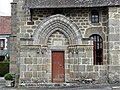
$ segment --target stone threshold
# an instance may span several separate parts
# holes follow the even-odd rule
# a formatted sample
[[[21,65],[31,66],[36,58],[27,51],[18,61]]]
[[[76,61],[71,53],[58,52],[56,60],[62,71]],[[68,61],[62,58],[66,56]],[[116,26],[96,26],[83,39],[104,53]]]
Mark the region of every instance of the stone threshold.
[[[120,90],[120,86],[115,86],[111,88],[113,89],[111,90]]]
[[[76,87],[80,85],[76,83],[27,83],[25,84],[20,84],[19,87],[22,88],[64,88],[67,87],[65,88],[70,87]]]

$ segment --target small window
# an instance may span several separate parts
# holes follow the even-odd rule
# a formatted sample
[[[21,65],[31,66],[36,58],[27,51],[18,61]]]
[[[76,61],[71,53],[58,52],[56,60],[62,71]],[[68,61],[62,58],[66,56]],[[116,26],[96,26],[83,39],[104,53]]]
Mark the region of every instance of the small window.
[[[4,49],[5,45],[5,40],[4,39],[0,39],[0,49]]]
[[[91,13],[91,22],[94,23],[99,23],[99,12],[96,10],[92,10]]]
[[[101,37],[102,36],[96,35],[98,34],[94,34],[89,37],[93,40],[94,50],[94,64],[97,65],[102,65],[103,63],[103,41]]]

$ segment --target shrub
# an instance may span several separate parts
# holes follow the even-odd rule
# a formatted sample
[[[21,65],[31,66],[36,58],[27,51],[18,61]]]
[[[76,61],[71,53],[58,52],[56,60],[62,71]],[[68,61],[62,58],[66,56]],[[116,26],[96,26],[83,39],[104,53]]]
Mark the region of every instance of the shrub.
[[[11,61],[8,59],[4,59],[4,60],[0,62],[1,63],[9,63]]]
[[[2,77],[6,74],[9,73],[9,61],[10,60],[6,59],[0,62],[0,77]]]
[[[4,80],[13,80],[13,75],[9,73],[5,74],[4,78],[6,79]]]

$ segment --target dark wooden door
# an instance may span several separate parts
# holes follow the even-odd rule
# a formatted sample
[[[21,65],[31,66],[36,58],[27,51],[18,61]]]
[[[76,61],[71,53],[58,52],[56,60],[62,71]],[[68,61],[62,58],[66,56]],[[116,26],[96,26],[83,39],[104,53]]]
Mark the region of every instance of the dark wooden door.
[[[64,82],[64,52],[60,51],[61,52],[55,51],[53,51],[52,54],[52,82]]]

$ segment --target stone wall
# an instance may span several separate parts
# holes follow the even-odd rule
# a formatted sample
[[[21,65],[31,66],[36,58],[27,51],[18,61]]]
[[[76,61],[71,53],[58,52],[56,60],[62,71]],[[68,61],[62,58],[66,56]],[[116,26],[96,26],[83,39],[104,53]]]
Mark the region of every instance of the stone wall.
[[[107,62],[106,56],[107,54],[107,49],[106,51],[107,45],[107,38],[108,34],[107,30],[108,30],[107,26],[108,22],[108,13],[107,8],[103,9],[105,8],[98,8],[97,10],[101,11],[100,12],[100,22],[98,23],[91,23],[90,18],[90,11],[94,9],[95,8],[82,8],[80,9],[63,9],[63,13],[62,14],[66,16],[69,19],[75,24],[77,25],[80,33],[81,33],[83,39],[84,38],[89,38],[90,35],[94,34],[98,34],[103,38],[103,42],[104,50],[103,49],[104,54],[103,59],[103,63],[106,64]],[[31,19],[29,10],[26,10],[26,12],[28,15],[26,16],[26,20],[25,27],[24,31],[21,32],[21,37],[30,38],[32,36],[33,36],[34,31],[35,31],[39,24],[40,23],[46,18],[52,15],[54,15],[55,10],[53,9],[36,9],[32,10],[33,15],[32,18],[32,22]],[[78,43],[82,44],[83,42],[83,44],[87,44],[87,41],[82,41],[81,43],[81,41]]]
[[[101,11],[100,12],[100,22],[98,23],[91,23],[90,18],[90,11],[94,9],[95,8],[82,8],[80,9],[63,9],[62,13],[58,13],[58,14],[62,14],[66,16],[68,18],[74,23],[78,26],[80,32],[81,32],[84,38],[85,32],[86,30],[93,27],[102,27],[102,31],[103,33],[107,33],[107,23],[108,19],[107,17],[108,13],[107,8],[103,9],[105,8],[98,8],[97,10]],[[32,11],[32,20],[31,22],[30,11],[28,10],[26,10],[26,23],[23,24],[26,25],[26,31],[25,29],[24,33],[25,31],[24,36],[26,36],[30,37],[32,33],[33,35],[34,31],[37,27],[41,21],[50,16],[55,14],[54,11],[55,13],[55,9],[35,9],[33,10]],[[90,36],[85,36],[88,37]]]
[[[45,55],[46,53],[45,51],[43,55],[43,52],[39,51],[42,49],[40,49],[41,47],[40,45],[36,46],[31,46],[27,45],[29,46],[22,46],[20,52],[20,79],[21,83],[24,83],[25,80],[25,82],[29,81],[29,82],[31,81],[36,82],[34,81],[41,82],[48,82],[47,70],[49,69],[49,64],[47,64],[51,61],[48,61],[48,57]]]
[[[12,27],[10,41],[10,73],[14,74],[15,76],[15,86],[18,86],[19,82],[20,68],[19,69],[20,63],[20,51],[19,53],[20,47],[19,49],[20,45],[20,30],[23,28],[20,28],[24,26],[23,25],[22,23],[26,22],[24,20],[24,10],[22,6],[24,5],[24,0],[13,0],[13,3],[11,3],[12,11],[11,9],[12,13],[11,11],[12,19],[12,24],[11,22]]]
[[[109,65],[110,63],[109,68],[109,75],[110,83],[113,83],[120,82],[120,7],[109,7]]]
[[[110,80],[110,82],[118,80],[119,76],[119,58],[119,48],[120,50],[119,43],[119,21],[120,23],[119,16],[120,16],[119,12],[120,8],[118,7],[114,7],[107,8],[103,7],[93,8],[78,8],[64,9],[63,7],[62,11],[56,13],[56,10],[60,10],[58,9],[31,9],[31,12],[28,8],[24,8],[21,6],[24,6],[24,2],[19,0],[16,5],[13,5],[13,13],[12,18],[13,16],[13,22],[12,35],[16,37],[11,37],[11,59],[10,72],[20,74],[19,81],[20,84],[24,83],[33,82],[31,83],[51,82],[51,77],[52,79],[51,72],[52,74],[51,66],[52,68],[51,55],[52,51],[64,51],[65,55],[65,82],[78,81],[86,79],[91,79],[97,81],[94,83],[105,83]],[[93,34],[98,34],[102,37],[103,41],[103,65],[94,65],[93,62],[93,42],[88,38]],[[90,13],[92,9],[96,9],[99,11],[100,15],[100,22],[98,23],[91,23],[90,18],[91,14]],[[114,73],[114,72],[118,72],[118,73]],[[109,44],[108,42],[109,39]]]

